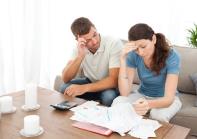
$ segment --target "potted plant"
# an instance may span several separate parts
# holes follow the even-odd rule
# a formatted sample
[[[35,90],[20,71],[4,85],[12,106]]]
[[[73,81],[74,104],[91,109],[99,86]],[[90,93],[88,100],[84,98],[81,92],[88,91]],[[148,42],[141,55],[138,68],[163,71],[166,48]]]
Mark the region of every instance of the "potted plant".
[[[188,29],[187,31],[189,32],[189,36],[187,37],[189,45],[195,48],[197,48],[197,25],[195,24],[194,23],[194,28]]]

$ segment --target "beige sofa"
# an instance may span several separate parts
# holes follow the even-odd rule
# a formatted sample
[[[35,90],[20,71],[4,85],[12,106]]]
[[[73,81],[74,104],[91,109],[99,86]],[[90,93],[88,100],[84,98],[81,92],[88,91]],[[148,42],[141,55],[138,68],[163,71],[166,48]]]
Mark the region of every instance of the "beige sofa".
[[[181,59],[181,69],[179,78],[178,89],[180,92],[180,96],[183,106],[182,104],[182,109],[174,116],[170,122],[175,124],[190,128],[191,128],[191,130],[190,134],[193,135],[197,136],[197,107],[194,107],[194,104],[197,99],[196,92],[195,88],[190,78],[189,79],[189,75],[193,73],[197,73],[197,62],[195,62],[197,59],[197,49],[190,48],[186,47],[180,47],[174,46],[175,49],[180,53]],[[61,83],[62,84],[63,83],[60,76],[57,76],[55,80],[54,89],[58,91]],[[135,77],[134,83],[136,84],[133,89],[137,89],[139,82],[138,77]]]
[[[197,136],[197,107],[194,106],[194,105],[197,100],[197,93],[195,89],[195,87],[192,81],[189,76],[190,75],[194,73],[197,73],[197,61],[196,63],[197,57],[197,49],[193,48],[183,47],[176,47],[175,45],[175,49],[180,53],[181,59],[181,68],[179,78],[178,89],[180,92],[180,97],[183,104],[182,109],[177,113],[175,117],[172,118],[171,123],[173,123],[184,126],[190,128],[191,128],[191,135],[193,135]]]

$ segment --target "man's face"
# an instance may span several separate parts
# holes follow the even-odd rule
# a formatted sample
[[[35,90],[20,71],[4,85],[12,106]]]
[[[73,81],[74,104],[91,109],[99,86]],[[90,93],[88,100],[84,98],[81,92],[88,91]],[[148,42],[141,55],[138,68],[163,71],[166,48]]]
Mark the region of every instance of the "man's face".
[[[100,44],[100,36],[98,32],[97,34],[97,30],[93,27],[91,27],[90,31],[88,31],[90,32],[84,35],[80,35],[79,38],[83,38],[85,40],[85,44],[86,48],[92,52],[97,52],[95,51],[99,48]]]

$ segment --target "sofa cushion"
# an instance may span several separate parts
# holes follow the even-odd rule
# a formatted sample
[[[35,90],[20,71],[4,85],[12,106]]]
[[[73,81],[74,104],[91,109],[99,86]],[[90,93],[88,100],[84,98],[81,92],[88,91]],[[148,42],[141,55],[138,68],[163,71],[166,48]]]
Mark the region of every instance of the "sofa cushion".
[[[59,91],[60,91],[60,86],[64,83],[60,75],[57,75],[55,79],[54,86],[54,90]]]
[[[194,74],[193,74],[190,76],[195,86],[196,90],[197,93],[197,73],[196,73]],[[197,98],[196,96],[195,104],[194,104],[197,108]]]
[[[196,98],[195,95],[189,94],[180,93],[179,96],[180,94],[180,99],[182,103],[182,107],[180,111],[170,120],[170,123],[172,123],[180,125],[186,127],[191,128],[191,134],[193,135],[197,135],[197,127],[196,129],[197,121],[197,108],[193,105],[195,101]]]
[[[197,57],[197,49],[195,48],[186,47],[174,46],[174,47],[178,52],[180,55],[181,61],[181,65],[179,77],[178,89],[180,92],[192,94],[196,94],[196,90],[194,84],[192,82],[191,78],[189,76],[197,71],[197,66],[195,65]]]

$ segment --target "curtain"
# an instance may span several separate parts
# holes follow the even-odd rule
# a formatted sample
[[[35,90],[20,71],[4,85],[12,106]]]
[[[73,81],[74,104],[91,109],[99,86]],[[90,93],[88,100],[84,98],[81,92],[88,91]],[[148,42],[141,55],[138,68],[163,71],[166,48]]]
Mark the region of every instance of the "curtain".
[[[130,27],[135,24],[141,22],[149,24],[156,32],[163,32],[171,43],[182,46],[187,46],[187,29],[193,27],[193,23],[197,23],[197,15],[195,11],[195,0],[181,0],[183,1],[173,0],[121,0],[74,0],[70,1],[62,0],[0,0],[0,95],[24,89],[26,83],[34,82],[43,87],[53,89],[53,85],[55,76],[60,74],[67,62],[71,54],[71,50],[75,47],[76,42],[70,30],[70,25],[74,19],[83,16],[88,17],[95,25],[100,33],[104,35],[108,35],[123,39],[127,39],[127,33]]]

